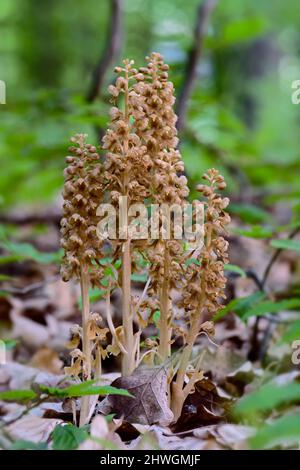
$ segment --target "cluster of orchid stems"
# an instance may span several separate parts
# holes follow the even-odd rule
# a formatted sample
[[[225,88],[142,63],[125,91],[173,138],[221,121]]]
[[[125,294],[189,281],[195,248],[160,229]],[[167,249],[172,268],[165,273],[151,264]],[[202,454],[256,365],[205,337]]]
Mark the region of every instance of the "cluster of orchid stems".
[[[187,205],[189,192],[178,144],[174,106],[174,86],[168,79],[168,67],[159,53],[152,53],[144,67],[136,70],[133,61],[125,60],[122,67],[116,67],[117,79],[109,88],[112,103],[110,125],[104,137],[100,157],[93,145],[86,143],[86,136],[80,133],[71,139],[73,144],[66,160],[63,213],[61,227],[63,252],[62,278],[66,281],[73,279],[80,281],[82,302],[82,325],[73,325],[71,343],[71,366],[65,369],[67,374],[86,380],[101,378],[101,361],[111,354],[122,356],[122,376],[129,376],[143,361],[152,364],[166,364],[171,356],[171,344],[181,337],[183,341],[182,351],[175,366],[170,367],[170,403],[175,419],[179,417],[185,400],[201,375],[201,362],[192,369],[191,360],[193,347],[200,333],[213,334],[213,325],[210,320],[221,304],[226,282],[223,271],[227,258],[227,241],[221,236],[230,220],[225,210],[229,202],[227,198],[221,198],[218,192],[226,187],[223,177],[213,168],[204,175],[207,184],[197,187],[206,210],[203,231],[204,245],[191,248],[185,239],[176,239],[173,231],[165,237],[163,214],[156,221],[163,235],[157,239],[130,239],[128,209],[133,204],[183,206]],[[127,202],[122,214],[116,211],[122,233],[115,239],[101,239],[96,226],[100,220],[97,209],[104,200],[118,209],[120,196]],[[89,287],[99,287],[106,293],[106,319],[90,310]],[[110,303],[112,293],[118,289],[122,293],[122,325],[115,326]],[[80,426],[88,422],[95,408],[97,397],[83,397],[80,412]],[[140,297],[132,295],[132,276],[144,270],[148,275]],[[154,323],[158,330],[158,337],[145,338],[145,328]],[[172,294],[176,291],[180,293],[180,302],[175,305]]]

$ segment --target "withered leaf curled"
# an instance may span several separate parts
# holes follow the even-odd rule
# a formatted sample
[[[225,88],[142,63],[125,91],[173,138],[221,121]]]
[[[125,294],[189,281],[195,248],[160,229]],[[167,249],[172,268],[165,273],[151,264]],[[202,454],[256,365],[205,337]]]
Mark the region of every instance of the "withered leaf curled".
[[[156,367],[148,367],[142,366],[135,370],[133,374],[127,377],[121,377],[115,380],[112,384],[114,387],[127,389],[133,397],[110,395],[101,402],[98,410],[103,413],[115,413],[117,418],[121,417],[125,420],[132,423],[145,424],[151,425],[157,423],[163,425],[167,425],[171,423],[173,419],[173,412],[169,409],[167,391],[168,387],[167,378],[167,372],[164,367],[160,366]]]

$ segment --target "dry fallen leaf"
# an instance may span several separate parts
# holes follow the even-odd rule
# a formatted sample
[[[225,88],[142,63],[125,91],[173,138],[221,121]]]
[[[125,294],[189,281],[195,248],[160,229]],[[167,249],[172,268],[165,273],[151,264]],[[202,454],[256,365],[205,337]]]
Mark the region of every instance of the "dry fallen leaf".
[[[143,366],[136,369],[131,376],[119,378],[112,383],[112,386],[119,388],[127,389],[134,397],[111,395],[105,398],[100,404],[98,410],[103,413],[107,413],[111,412],[116,413],[116,417],[120,417],[129,422],[141,424],[153,424],[158,423],[162,425],[167,425],[171,423],[173,419],[173,414],[168,405],[167,390],[168,386],[167,381],[167,371],[161,366],[152,368]]]
[[[56,425],[62,423],[63,421],[59,419],[47,419],[31,415],[29,415],[22,418],[17,421],[6,427],[6,431],[9,436],[12,440],[22,440],[31,441],[36,443],[41,442],[45,442],[49,437],[51,433],[54,429]]]
[[[35,353],[30,361],[29,365],[36,367],[42,370],[45,370],[54,374],[61,374],[62,370],[63,364],[59,357],[58,353],[47,347],[43,347]]]
[[[91,437],[79,445],[79,450],[101,450],[105,449],[105,443],[108,442],[111,447],[119,449],[126,449],[125,445],[122,442],[118,434],[110,431],[109,427],[107,422],[103,416],[97,415],[93,420],[91,424],[90,433]]]
[[[192,431],[188,433],[181,433],[175,434],[170,431],[170,429],[154,425],[150,427],[149,431],[140,436],[129,444],[127,448],[131,450],[155,450],[159,449],[166,450],[217,450],[222,448],[216,441],[216,440],[209,431],[211,426],[200,428],[201,432],[199,435],[197,433],[193,434]]]
[[[195,392],[189,395],[185,401],[181,416],[172,428],[176,433],[196,428],[200,425],[210,425],[218,423],[223,420],[225,411],[230,401],[228,397],[224,397],[224,394],[220,395],[216,386],[209,378],[205,378],[195,384]]]
[[[222,424],[224,425],[217,426],[212,433],[215,437],[218,442],[226,447],[234,450],[238,450],[247,449],[247,442],[248,438],[252,436],[255,432],[255,429],[248,426],[239,425],[231,424]]]

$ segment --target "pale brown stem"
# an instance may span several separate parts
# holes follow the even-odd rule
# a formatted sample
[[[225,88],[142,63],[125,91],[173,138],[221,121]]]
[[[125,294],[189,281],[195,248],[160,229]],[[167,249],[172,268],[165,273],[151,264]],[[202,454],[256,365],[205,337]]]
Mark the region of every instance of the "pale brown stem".
[[[125,229],[127,238],[122,245],[122,322],[124,333],[124,347],[128,354],[122,354],[122,375],[127,376],[131,374],[135,367],[134,335],[133,334],[133,320],[131,312],[131,260],[130,239],[128,239],[128,225]],[[125,80],[125,121],[129,127],[129,101],[128,78],[128,73],[126,69]],[[126,166],[124,173],[123,180],[123,195],[128,197],[128,192],[129,174]],[[128,130],[124,137],[124,158],[127,158],[128,148]],[[128,212],[128,205],[126,209]]]
[[[110,292],[108,289],[106,296],[106,318],[108,326],[114,340],[123,354],[127,354],[127,352],[122,343],[119,339],[116,332],[113,322],[111,314],[110,296]]]
[[[85,359],[85,366],[83,379],[88,381],[91,377],[91,363],[92,359],[91,350],[91,342],[88,337],[88,324],[90,311],[89,290],[89,277],[88,268],[83,262],[81,265],[81,277],[80,281],[82,301],[82,349]],[[90,396],[84,396],[81,401],[80,422],[80,426],[86,424],[88,418],[89,412]]]
[[[169,273],[170,259],[168,249],[165,245],[164,262],[164,279],[160,291],[160,311],[159,332],[160,338],[158,350],[158,354],[162,363],[170,356],[171,352],[171,346],[170,342],[171,338],[171,329],[170,320],[171,310],[170,299],[169,294],[170,296]]]
[[[100,347],[98,345],[96,346],[95,357],[94,380],[95,379],[96,381],[96,385],[99,385],[99,379],[101,378],[102,370],[102,360]],[[87,422],[89,422],[93,414],[98,401],[99,395],[93,395],[90,397],[89,412]]]
[[[133,322],[131,314],[131,261],[130,244],[130,240],[128,240],[123,244],[122,261],[122,292],[123,296],[122,300],[123,306],[122,316],[122,320],[124,332],[124,347],[128,354],[123,354],[122,359],[122,375],[125,376],[129,375],[133,372],[135,363],[134,344],[133,326]]]
[[[192,323],[191,328],[188,335],[187,343],[182,353],[178,370],[176,380],[177,385],[182,389],[183,389],[185,373],[189,363],[191,357],[192,351],[193,346],[198,335],[199,329],[199,323],[200,323],[197,317]]]
[[[187,394],[184,388],[184,380],[186,372],[192,353],[193,347],[198,335],[201,322],[201,316],[205,300],[205,272],[203,272],[201,276],[201,294],[199,300],[199,308],[198,306],[199,315],[191,319],[191,324],[187,339],[187,342],[180,359],[179,366],[175,383],[173,384],[172,393],[172,409],[175,421],[180,417],[183,405],[186,398]],[[210,250],[213,235],[212,226],[210,225],[207,231],[205,244],[208,251]]]

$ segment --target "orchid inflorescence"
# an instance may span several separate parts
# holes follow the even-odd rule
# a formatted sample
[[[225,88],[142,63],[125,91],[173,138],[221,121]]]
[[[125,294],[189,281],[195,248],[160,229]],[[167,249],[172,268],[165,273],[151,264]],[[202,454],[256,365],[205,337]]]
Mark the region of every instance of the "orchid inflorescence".
[[[135,68],[133,61],[125,60],[122,66],[115,69],[118,76],[114,85],[109,86],[112,104],[109,127],[103,138],[102,150],[105,157],[100,157],[95,147],[87,143],[85,134],[77,134],[72,140],[65,173],[63,216],[61,223],[63,257],[62,276],[65,281],[72,279],[80,281],[82,298],[82,326],[75,325],[72,330],[70,367],[66,368],[66,373],[83,379],[99,379],[101,375],[101,361],[111,354],[122,355],[122,375],[129,375],[144,361],[154,364],[165,364],[171,354],[171,345],[181,335],[183,346],[175,367],[170,367],[170,402],[175,418],[179,417],[184,401],[201,375],[200,365],[191,368],[192,349],[200,333],[213,334],[212,316],[222,305],[226,281],[223,269],[228,260],[228,243],[223,236],[230,219],[225,210],[229,202],[228,198],[222,198],[218,193],[226,188],[224,178],[213,168],[203,176],[207,184],[198,186],[204,208],[203,246],[190,248],[186,240],[176,237],[173,229],[168,236],[157,239],[131,239],[128,229],[130,217],[122,227],[122,237],[104,240],[97,234],[98,215],[97,208],[104,200],[117,208],[120,196],[126,199],[126,212],[131,204],[144,203],[149,209],[151,204],[185,206],[188,201],[189,191],[178,144],[176,125],[177,118],[173,108],[175,100],[173,83],[168,79],[168,67],[159,53],[152,53],[147,59],[147,64],[139,69]],[[100,286],[105,293],[106,303],[106,319],[90,310],[89,287]],[[115,328],[110,305],[111,294],[117,289],[121,291],[122,303],[122,324]],[[141,267],[147,271],[147,279],[142,294],[138,297],[133,295],[132,275],[140,272]],[[94,401],[84,396],[81,407],[81,424],[88,422]],[[158,329],[158,337],[145,338],[144,329],[154,322]],[[160,212],[157,222],[163,233],[165,216]],[[175,304],[173,294],[177,290],[180,300]]]

